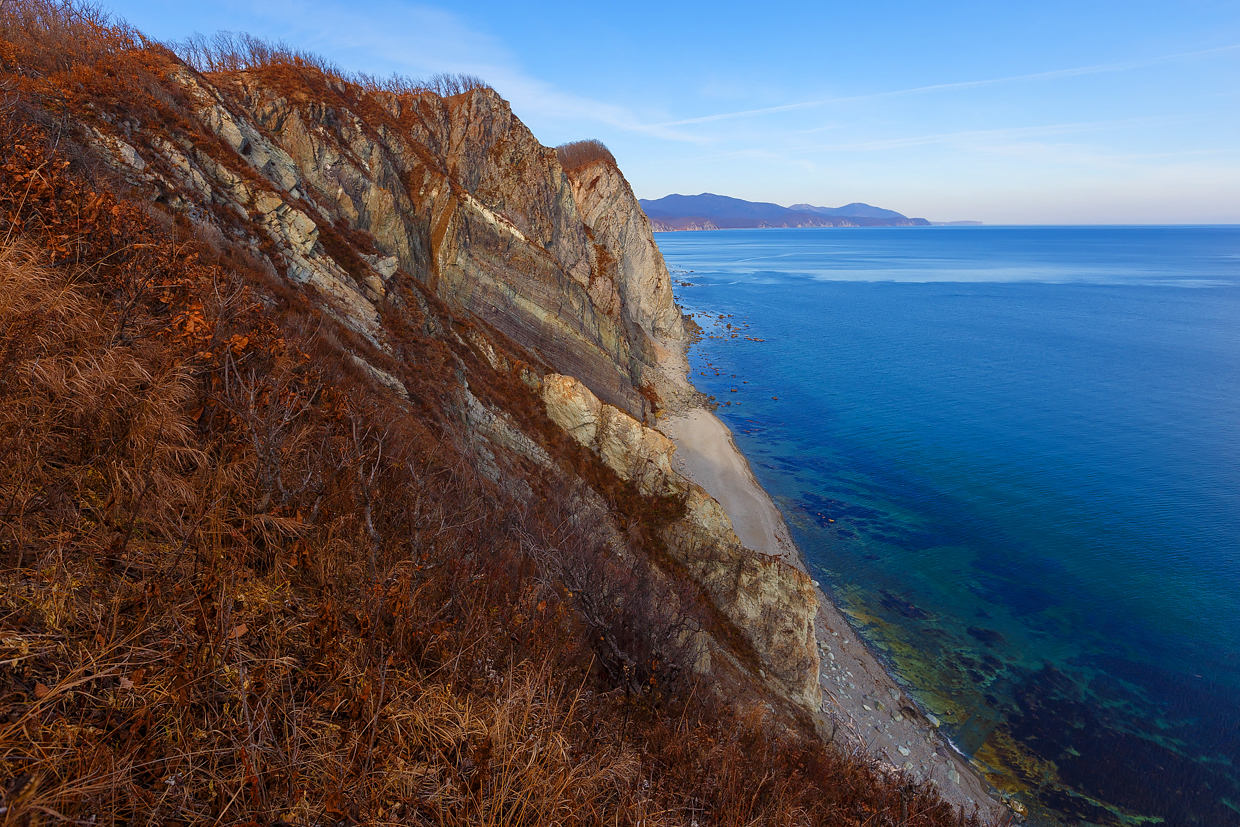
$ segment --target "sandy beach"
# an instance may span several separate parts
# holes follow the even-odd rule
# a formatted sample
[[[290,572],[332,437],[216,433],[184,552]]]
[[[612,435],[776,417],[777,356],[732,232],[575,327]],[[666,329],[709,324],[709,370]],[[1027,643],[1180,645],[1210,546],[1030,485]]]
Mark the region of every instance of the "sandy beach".
[[[937,729],[937,721],[923,713],[857,635],[831,599],[819,588],[817,634],[822,662],[820,678],[824,702],[817,719],[822,732],[847,748],[862,748],[879,761],[937,785],[945,799],[968,815],[977,810],[982,819],[1001,824],[1011,812],[990,794],[988,785]],[[673,463],[677,471],[700,485],[724,507],[740,540],[752,550],[779,556],[806,572],[805,564],[777,507],[755,478],[746,458],[739,452],[726,425],[712,413],[698,407],[660,419],[657,427],[677,444]]]
[[[804,564],[782,516],[767,493],[757,482],[746,459],[735,446],[731,432],[721,420],[705,409],[694,409],[659,422],[658,427],[677,444],[674,460],[678,471],[704,488],[721,504],[731,520],[738,538],[749,548],[781,557],[804,571]]]

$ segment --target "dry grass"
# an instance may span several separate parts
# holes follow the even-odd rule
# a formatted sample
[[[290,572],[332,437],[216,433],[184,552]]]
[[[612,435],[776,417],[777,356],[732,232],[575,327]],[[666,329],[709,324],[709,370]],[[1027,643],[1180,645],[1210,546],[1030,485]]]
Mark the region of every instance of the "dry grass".
[[[370,92],[386,92],[401,95],[435,94],[441,97],[460,95],[476,89],[490,89],[489,85],[477,77],[464,74],[440,73],[427,80],[417,80],[396,74],[383,78],[363,73],[350,73],[318,55],[278,42],[267,41],[245,33],[220,32],[210,37],[198,34],[170,46],[189,65],[203,73],[233,73],[257,69],[286,68],[297,70],[312,70],[338,81],[358,86]]]
[[[76,121],[85,100],[107,113],[140,111],[144,131],[196,135],[160,78],[170,54],[84,5],[26,0],[0,5],[0,77],[12,103],[0,116],[0,824],[276,823],[729,825],[822,824],[916,827],[961,823],[934,795],[764,718],[717,705],[689,676],[685,633],[719,626],[696,586],[661,561],[657,536],[683,505],[639,495],[552,425],[515,373],[494,370],[449,331],[470,328],[410,277],[393,285],[403,301],[382,310],[397,358],[376,351],[338,326],[252,254],[234,249],[228,225],[189,221],[118,193],[92,166]],[[555,459],[556,472],[499,455],[504,475],[534,493],[528,501],[479,474],[475,441],[459,415],[462,369],[475,392],[502,408]],[[399,406],[351,358],[363,356],[399,378],[412,400]],[[588,494],[605,509],[596,525],[584,517],[580,501]],[[520,366],[522,353],[493,334],[507,364]],[[341,230],[334,243],[356,247],[360,240]]]
[[[614,167],[618,165],[613,155],[603,142],[596,139],[590,139],[562,144],[556,147],[557,158],[565,171],[571,172],[596,162],[603,162]]]

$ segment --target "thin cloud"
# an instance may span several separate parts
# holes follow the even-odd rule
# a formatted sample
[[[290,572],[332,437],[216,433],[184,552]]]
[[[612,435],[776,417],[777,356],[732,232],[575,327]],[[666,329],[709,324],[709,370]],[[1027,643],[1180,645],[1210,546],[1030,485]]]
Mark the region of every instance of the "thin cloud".
[[[892,91],[811,101],[670,121],[656,126],[673,127],[769,114],[841,103],[884,98],[905,95],[983,87],[1016,82],[1025,82],[1124,71],[1151,66],[1182,59],[1212,55],[1240,49],[1240,43],[1228,46],[1163,56],[1144,60],[1070,68],[1008,77],[932,85]]]
[[[868,151],[949,143],[979,142],[1050,136],[1095,131],[1167,121],[1162,118],[1152,117],[1106,121],[1070,123],[982,130],[971,130],[840,144],[824,144],[801,147],[801,151]]]

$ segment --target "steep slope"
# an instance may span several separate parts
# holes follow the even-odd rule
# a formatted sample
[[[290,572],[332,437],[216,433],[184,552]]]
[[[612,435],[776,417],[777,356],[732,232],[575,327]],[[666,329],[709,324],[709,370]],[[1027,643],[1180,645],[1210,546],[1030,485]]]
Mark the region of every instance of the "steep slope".
[[[960,821],[931,791],[825,746],[812,727],[819,700],[813,593],[803,573],[743,548],[717,502],[670,469],[668,440],[647,425],[654,411],[693,398],[683,372],[685,337],[664,266],[626,181],[613,166],[564,171],[492,90],[469,82],[449,91],[349,80],[303,55],[250,49],[228,71],[202,72],[85,6],[29,0],[0,8],[0,66],[10,103],[0,124],[0,566],[7,723],[0,724],[5,819],[23,824],[47,814],[94,822],[677,824],[694,812],[714,823],[851,823],[912,808],[927,825]]]
[[[660,373],[658,340],[682,338],[678,315],[670,314],[670,288],[665,271],[636,272],[630,256],[593,241],[552,151],[540,145],[493,91],[481,87],[447,100],[433,95],[360,94],[357,88],[270,71],[242,72],[210,86],[187,70],[170,73],[196,104],[194,115],[267,183],[267,195],[230,178],[223,167],[196,147],[171,151],[154,142],[135,150],[167,171],[145,170],[137,176],[170,194],[200,179],[208,182],[217,204],[223,191],[233,210],[289,211],[269,223],[278,244],[304,259],[302,279],[321,282],[338,300],[340,314],[355,328],[377,332],[362,303],[385,299],[385,282],[397,268],[419,276],[435,294],[453,307],[487,321],[519,344],[539,351],[558,369],[581,377],[601,397],[642,418],[653,404],[641,394],[644,387],[685,385]],[[347,280],[320,259],[339,246],[337,226],[363,233],[371,249],[369,260],[352,261]],[[667,297],[654,316],[639,304],[647,291]]]
[[[214,85],[176,66],[167,75],[193,103],[192,115],[236,154],[225,163],[191,144],[185,153],[158,138],[138,148],[96,127],[116,169],[125,167],[130,181],[156,189],[155,200],[186,201],[187,188],[195,185],[205,204],[241,215],[255,214],[290,278],[313,287],[337,319],[382,351],[391,351],[392,336],[383,319],[384,305],[399,297],[397,273],[412,273],[435,296],[525,346],[548,370],[577,377],[596,397],[641,420],[665,397],[687,399],[682,321],[672,298],[668,274],[629,187],[615,167],[598,165],[564,176],[552,151],[539,145],[492,90],[477,88],[450,99],[372,94],[325,82],[316,90],[312,82],[271,71],[253,71],[219,77]],[[799,619],[801,654],[757,652],[809,710],[816,708],[818,654],[813,638],[813,602],[790,584],[764,594],[758,604]],[[736,569],[746,557],[725,520],[715,520],[716,538],[693,531],[696,546],[736,548],[725,566]],[[716,589],[714,595],[725,615],[741,600]],[[742,623],[753,642],[765,642],[770,635]],[[348,233],[372,252],[350,252]],[[712,570],[694,565],[699,581],[718,576]],[[249,167],[250,181],[231,170],[242,163]],[[686,495],[688,483],[659,493]],[[791,569],[780,576],[805,579]],[[731,619],[748,620],[752,608]]]
[[[596,397],[641,420],[666,398],[687,399],[682,321],[672,298],[668,274],[627,183],[614,167],[595,165],[568,178],[560,169],[553,152],[539,145],[493,90],[477,88],[450,99],[372,94],[327,83],[317,90],[302,79],[260,70],[219,77],[213,86],[183,68],[168,73],[189,95],[196,118],[265,182],[249,183],[199,150],[185,167],[177,163],[188,156],[154,142],[133,153],[142,169],[129,177],[161,189],[157,200],[201,179],[208,182],[201,194],[237,214],[255,211],[292,279],[313,286],[341,321],[383,351],[392,343],[380,308],[394,295],[395,274],[411,272],[435,296],[524,346],[551,372],[575,376]],[[801,573],[770,566],[754,570],[792,579],[743,599],[737,591],[711,590],[717,604],[758,647],[757,654],[797,701],[813,711],[818,704],[812,598],[799,592]],[[748,557],[724,518],[689,532],[695,548],[733,548],[712,567],[697,564],[687,547],[680,557],[701,583],[743,565]],[[797,618],[800,652],[767,650],[772,633],[745,622],[765,607],[773,618]],[[374,252],[350,254],[346,233],[354,234]],[[684,497],[692,487],[685,483],[657,493]],[[136,166],[123,151],[113,163]],[[526,380],[538,386],[537,369]],[[690,540],[668,543],[677,550]]]

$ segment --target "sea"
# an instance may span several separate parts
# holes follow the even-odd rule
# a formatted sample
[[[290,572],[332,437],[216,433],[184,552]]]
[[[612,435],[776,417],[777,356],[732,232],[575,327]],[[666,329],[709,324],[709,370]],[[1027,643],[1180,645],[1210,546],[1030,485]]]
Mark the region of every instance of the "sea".
[[[997,790],[1026,804],[1034,825],[1240,825],[1240,226],[1104,227],[769,228],[656,234],[681,306],[703,329],[691,352],[691,381],[715,400],[738,445],[788,521],[806,561],[869,645]]]

